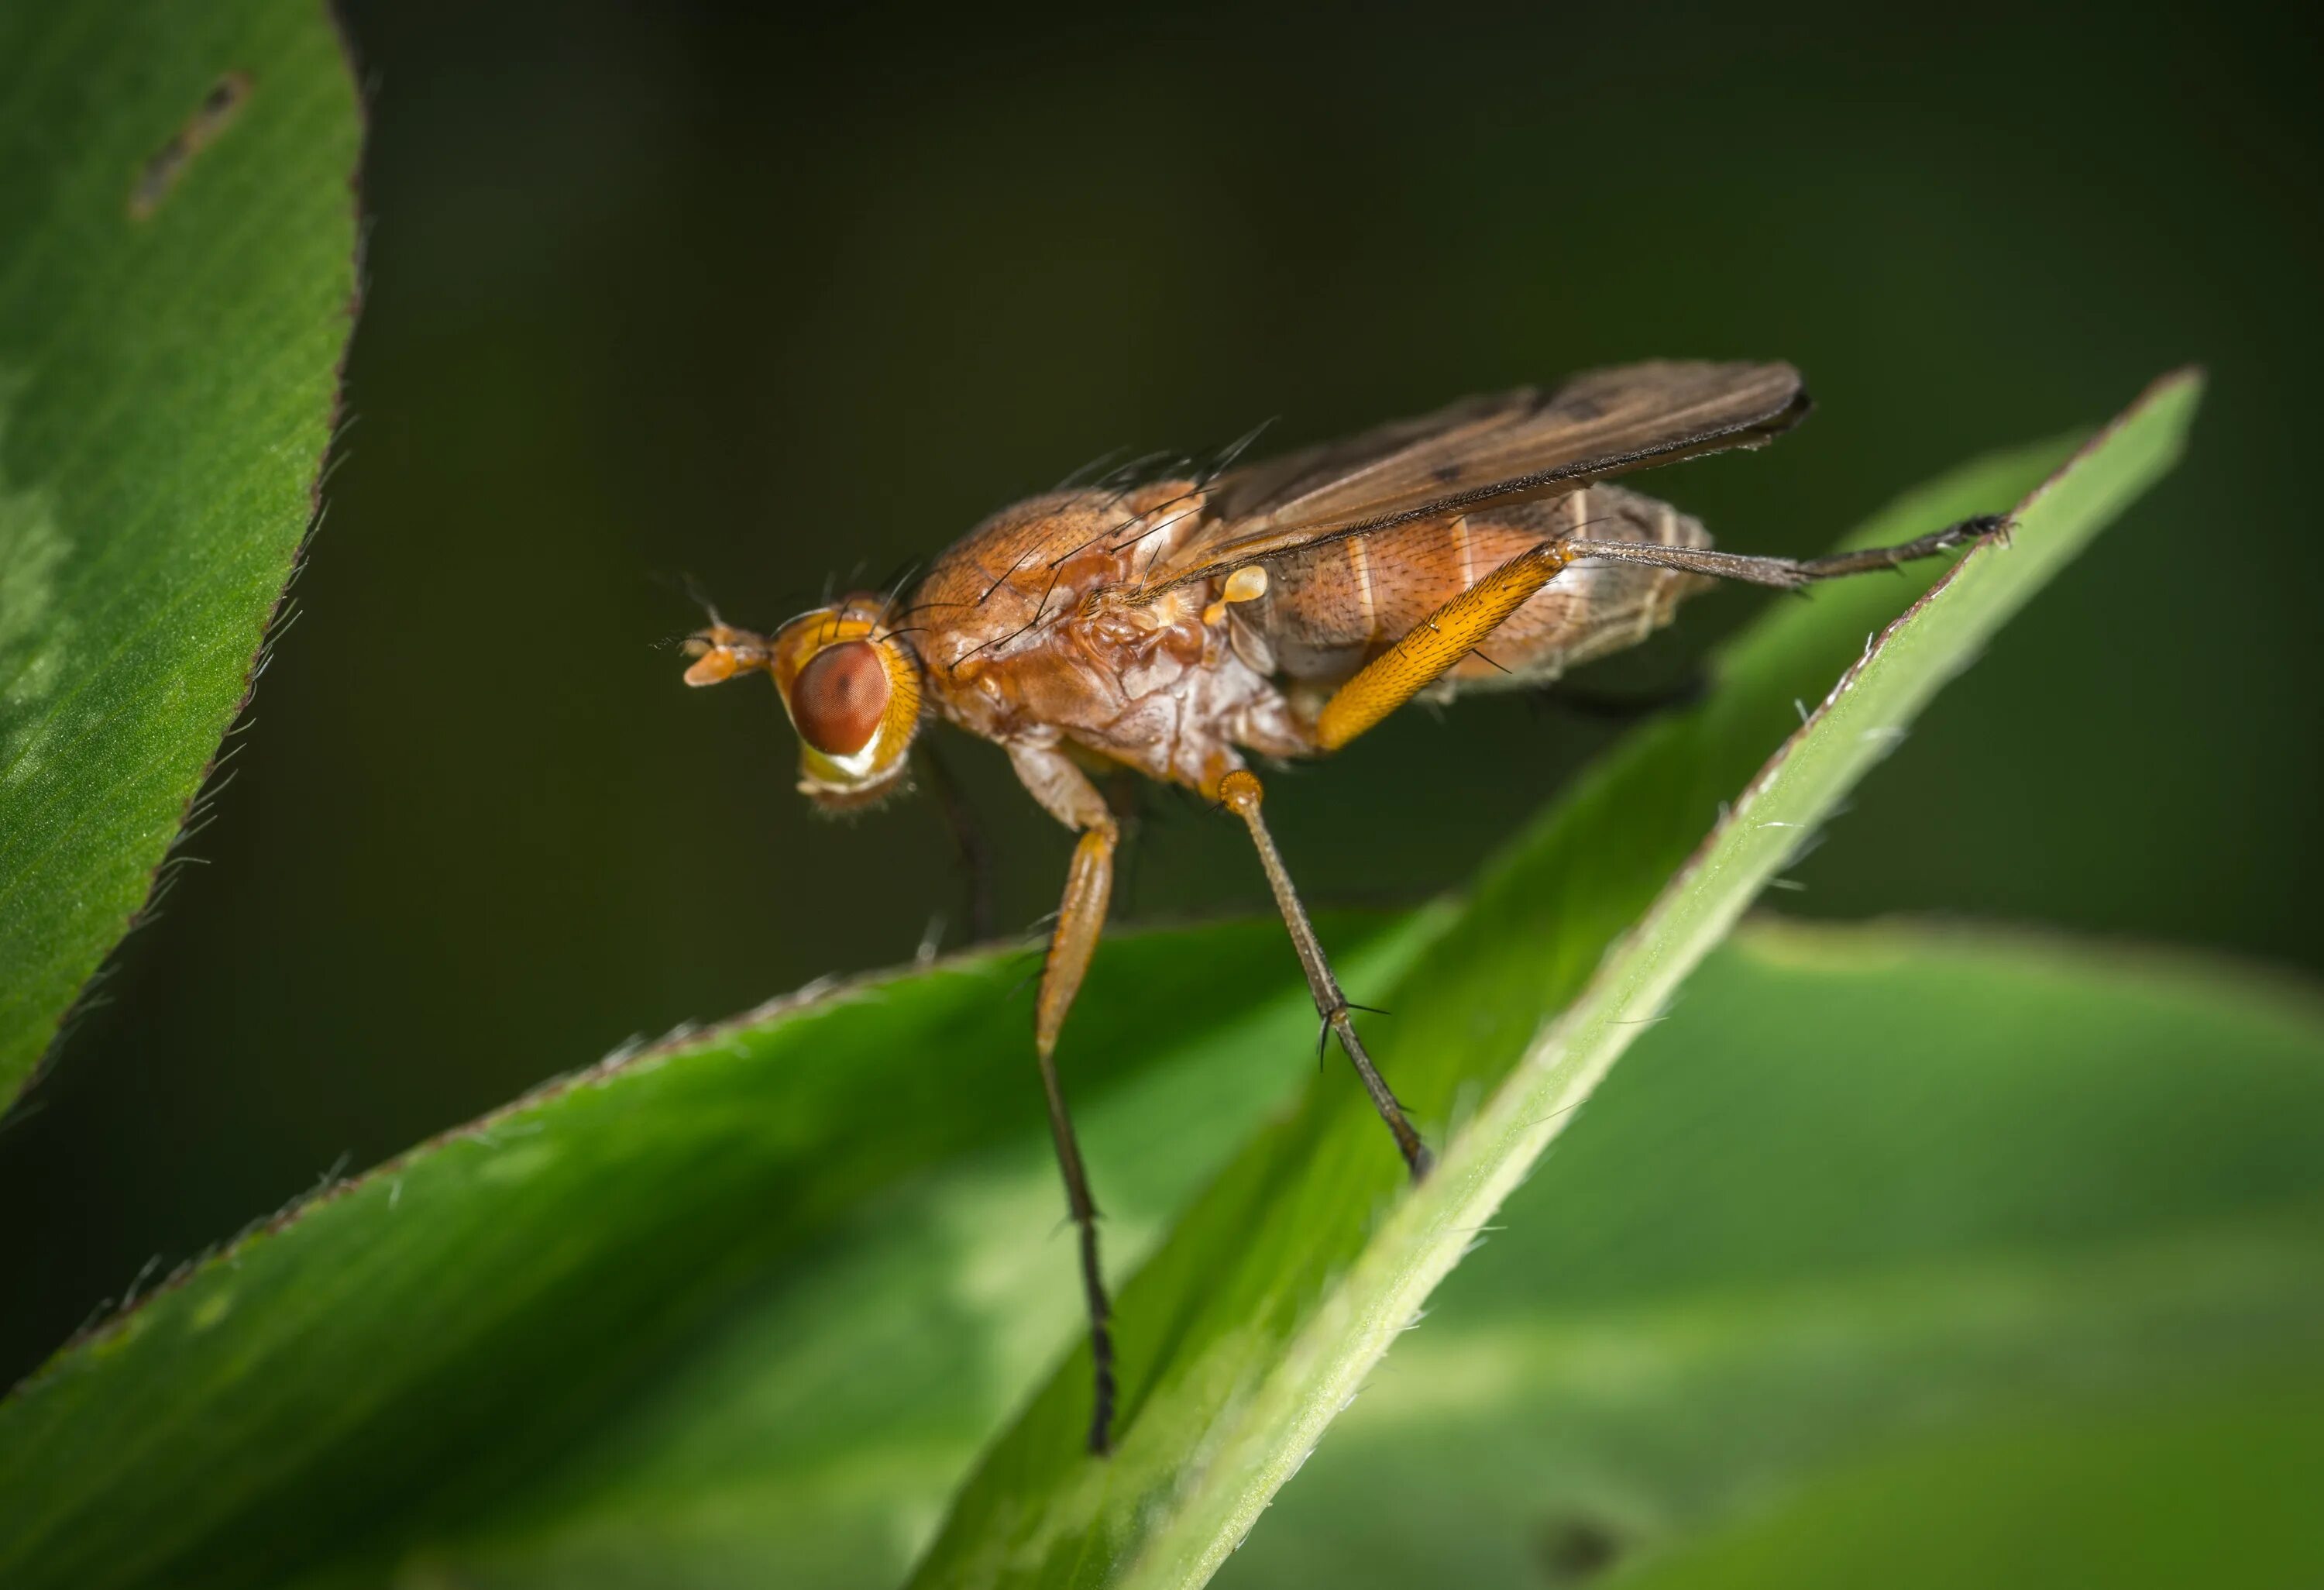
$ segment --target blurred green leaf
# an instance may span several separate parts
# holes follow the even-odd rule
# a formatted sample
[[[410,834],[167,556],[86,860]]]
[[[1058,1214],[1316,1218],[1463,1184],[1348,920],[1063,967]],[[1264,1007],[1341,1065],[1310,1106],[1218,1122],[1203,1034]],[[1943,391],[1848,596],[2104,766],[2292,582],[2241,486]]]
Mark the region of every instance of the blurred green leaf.
[[[1948,1443],[1830,1478],[1760,1527],[1738,1532],[1629,1582],[1673,1590],[1766,1585],[1937,1586],[2024,1585],[2280,1586],[2314,1584],[2324,1547],[2312,1482],[2324,1460],[2324,1378],[2312,1362],[2296,1372],[2278,1365],[2257,1389],[2218,1388],[2095,1414],[2000,1416]],[[2298,1260],[2313,1265],[2318,1256],[2312,1244]]]
[[[1362,1096],[1351,1089],[1314,1088],[1297,1118],[1261,1134],[1205,1195],[1120,1299],[1125,1434],[1110,1461],[1079,1455],[1073,1434],[1087,1399],[1085,1358],[1069,1362],[973,1476],[915,1582],[924,1585],[1197,1585],[1215,1571],[1441,1280],[1636,1034],[1660,1016],[1679,982],[1826,818],[1854,780],[1895,747],[1915,712],[2045,580],[2178,457],[2200,393],[2197,377],[2169,377],[2020,504],[2013,541],[1973,548],[1900,620],[1896,585],[1874,578],[1840,582],[1771,615],[1736,650],[1702,710],[1637,738],[1596,771],[1486,878],[1468,910],[1384,1001],[1398,1016],[1374,1024],[1381,1071],[1447,1147],[1434,1176],[1406,1197]],[[1864,539],[1895,541],[2019,497],[2045,467],[2031,455],[1972,467],[1878,518]]]
[[[2312,1490],[2324,1382],[2324,1012],[2314,998],[2196,961],[1958,930],[1758,924],[1704,965],[1670,1019],[1642,1039],[1536,1178],[1510,1199],[1499,1233],[1458,1271],[1220,1576],[1219,1584],[1558,1585],[1598,1576],[1683,1590],[1711,1585],[2287,1583],[2324,1557]]]
[[[24,1086],[76,995],[137,914],[240,706],[310,515],[355,288],[353,178],[361,134],[350,73],[324,6],[240,0],[189,6],[152,0],[0,6],[0,1107]]]

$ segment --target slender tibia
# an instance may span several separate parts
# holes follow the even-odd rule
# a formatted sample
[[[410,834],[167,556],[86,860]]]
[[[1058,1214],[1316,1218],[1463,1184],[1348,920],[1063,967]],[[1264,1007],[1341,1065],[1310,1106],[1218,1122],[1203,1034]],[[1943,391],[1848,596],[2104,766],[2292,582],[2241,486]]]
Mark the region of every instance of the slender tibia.
[[[1226,775],[1219,789],[1222,803],[1246,822],[1304,970],[1319,1015],[1338,1039],[1378,1112],[1392,1134],[1414,1179],[1424,1178],[1433,1163],[1431,1155],[1371,1061],[1352,1025],[1350,1005],[1338,985],[1261,814],[1263,790],[1257,777],[1240,769]]]
[[[1840,553],[1809,559],[1793,559],[1652,543],[1573,540],[1562,543],[1561,550],[1572,559],[1591,558],[1675,569],[1707,576],[1785,588],[1798,588],[1813,581],[1896,568],[1907,562],[1944,552],[1982,538],[2005,532],[2008,525],[2005,516],[1987,515],[1962,522],[1902,544]]]
[[[1097,1232],[1097,1210],[1054,1060],[1058,1039],[1099,941],[1109,905],[1119,827],[1098,791],[1072,763],[1051,747],[1028,744],[1010,747],[1012,763],[1022,782],[1047,810],[1080,833],[1047,956],[1036,1004],[1036,1048],[1057,1158],[1078,1234],[1081,1267],[1089,1317],[1094,1384],[1088,1449],[1101,1456],[1109,1451],[1115,1391],[1110,1302],[1102,1281]]]
[[[1110,1302],[1102,1279],[1097,1235],[1097,1212],[1054,1058],[1058,1035],[1095,947],[1110,893],[1116,829],[1110,821],[1084,832],[1076,846],[1059,917],[1052,937],[1037,1006],[1037,1053],[1058,1161],[1077,1232],[1093,1364],[1093,1401],[1087,1447],[1094,1455],[1108,1453],[1115,1387]]]
[[[1087,1445],[1091,1453],[1103,1456],[1110,1449],[1111,1423],[1116,1391],[1110,1302],[1102,1279],[1096,1225],[1097,1214],[1048,1042],[1039,1045],[1039,1064],[1058,1161],[1067,1189],[1069,1206],[1076,1228],[1093,1361],[1093,1402]]]

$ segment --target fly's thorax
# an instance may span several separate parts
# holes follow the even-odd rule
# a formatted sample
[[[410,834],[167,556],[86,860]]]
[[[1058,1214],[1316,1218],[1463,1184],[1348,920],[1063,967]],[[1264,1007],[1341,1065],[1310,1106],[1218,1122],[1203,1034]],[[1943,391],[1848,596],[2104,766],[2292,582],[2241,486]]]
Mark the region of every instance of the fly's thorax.
[[[996,738],[1065,711],[1085,716],[1111,692],[1107,674],[1116,644],[1135,645],[1150,623],[1133,611],[1139,571],[1176,548],[1199,520],[1201,498],[1186,482],[1165,482],[1138,488],[1068,490],[1022,502],[996,513],[946,550],[898,611],[899,626],[913,631],[932,703],[944,716],[977,733]]]
[[[1074,614],[1093,593],[1138,583],[1142,570],[1168,557],[1200,522],[1203,500],[1191,483],[1175,480],[1129,490],[1084,489],[1055,493],[1017,504],[991,516],[947,550],[905,603],[903,622],[924,629],[923,652],[939,670],[955,658],[1019,641]]]

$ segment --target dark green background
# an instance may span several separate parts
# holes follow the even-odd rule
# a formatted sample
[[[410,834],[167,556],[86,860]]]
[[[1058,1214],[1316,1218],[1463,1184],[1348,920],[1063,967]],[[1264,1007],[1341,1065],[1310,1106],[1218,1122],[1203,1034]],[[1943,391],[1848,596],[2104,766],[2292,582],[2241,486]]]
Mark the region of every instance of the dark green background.
[[[2190,462],[2012,629],[1863,793],[1781,903],[1816,915],[1940,910],[2216,946],[2317,968],[2319,550],[2309,492],[2324,243],[2314,43],[2272,8],[2084,17],[2009,9],[1420,8],[1280,16],[1113,8],[1037,21],[865,16],[808,25],[680,6],[371,5],[348,17],[371,94],[369,300],[348,368],[353,431],[234,781],[158,922],[138,932],[51,1077],[0,1137],[1,1269],[17,1287],[0,1322],[0,1374],[13,1379],[157,1253],[167,1263],[275,1207],[337,1164],[364,1165],[638,1034],[734,1011],[816,975],[905,959],[959,893],[934,810],[918,802],[833,827],[790,792],[794,751],[769,689],[687,693],[661,640],[695,622],[671,576],[689,572],[740,622],[776,623],[835,578],[874,580],[1109,448],[1213,445],[1273,414],[1286,444],[1569,368],[1657,355],[1791,357],[1809,373],[1820,413],[1773,452],[1688,467],[1656,482],[1736,548],[1812,550],[1900,488],[1970,454],[2101,419],[2165,366],[2200,358],[2215,380]],[[1283,779],[1269,807],[1295,873],[1323,901],[1408,898],[1455,882],[1612,730],[1536,704],[1503,699],[1397,721],[1332,765]],[[1121,908],[1140,918],[1263,909],[1264,891],[1235,831],[1169,797],[1156,801]],[[1066,846],[985,750],[954,757],[992,833],[1007,929],[1052,907]],[[1600,670],[1609,689],[1667,681],[1765,597],[1722,592],[1644,654]]]

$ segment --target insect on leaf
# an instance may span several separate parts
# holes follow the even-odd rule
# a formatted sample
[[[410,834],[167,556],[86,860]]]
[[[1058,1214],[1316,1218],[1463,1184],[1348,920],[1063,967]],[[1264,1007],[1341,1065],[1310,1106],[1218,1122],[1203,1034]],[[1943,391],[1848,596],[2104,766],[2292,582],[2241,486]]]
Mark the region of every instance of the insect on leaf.
[[[0,1576],[12,1585],[290,1582],[607,1583],[890,1583],[933,1534],[964,1467],[988,1451],[922,1573],[931,1582],[1192,1582],[1212,1570],[1484,1217],[1575,1096],[1803,831],[1770,826],[1814,815],[1972,646],[2173,453],[2196,395],[2187,381],[2165,387],[2030,509],[2013,547],[1982,549],[1912,624],[1943,627],[1945,645],[1892,673],[1893,635],[1706,848],[1704,835],[1764,762],[1918,588],[1914,576],[1851,581],[1770,605],[1701,709],[1653,726],[1562,797],[1458,911],[1425,912],[1385,947],[1342,921],[1321,924],[1355,985],[1398,1012],[1368,1029],[1446,1161],[1416,1197],[1345,1070],[1313,1071],[1313,1016],[1275,922],[1120,938],[1098,957],[1075,1024],[1073,1081],[1113,1247],[1126,1266],[1156,1253],[1123,1295],[1124,1444],[1108,1462],[1084,1456],[1088,1361],[1048,1366],[1079,1331],[1071,1257],[1025,1042],[1024,965],[990,957],[831,990],[588,1073],[410,1153],[235,1243],[73,1345],[0,1406]],[[1902,503],[1863,532],[1884,542],[2017,499],[2065,454],[2046,447],[1972,466]],[[1305,1101],[1234,1148],[1295,1086]]]
[[[1253,1141],[1121,1294],[1117,1318],[1125,1379],[1119,1453],[1102,1465],[1078,1455],[1073,1435],[1088,1366],[1077,1354],[987,1456],[921,1567],[917,1584],[1185,1585],[1204,1581],[1235,1548],[1473,1240],[1636,1035],[1662,1014],[1685,975],[1871,766],[1895,749],[1914,715],[2004,621],[2178,456],[2200,390],[2190,373],[2165,379],[2020,503],[2013,538],[1978,545],[1906,607],[1911,587],[1864,578],[1775,610],[1727,659],[1702,708],[1645,734],[1597,769],[1483,881],[1464,916],[1381,1003],[1398,1013],[1375,1024],[1380,1068],[1445,1149],[1430,1180],[1398,1197],[1401,1167],[1379,1150],[1368,1104],[1351,1088],[1318,1086],[1299,1115]],[[1997,459],[1901,504],[1866,531],[1867,544],[1904,539],[2020,497],[2056,453]]]

